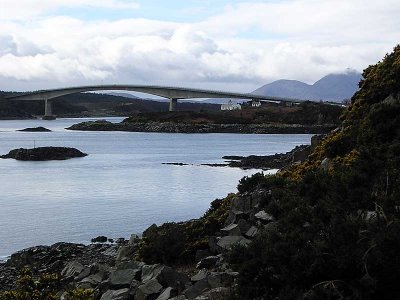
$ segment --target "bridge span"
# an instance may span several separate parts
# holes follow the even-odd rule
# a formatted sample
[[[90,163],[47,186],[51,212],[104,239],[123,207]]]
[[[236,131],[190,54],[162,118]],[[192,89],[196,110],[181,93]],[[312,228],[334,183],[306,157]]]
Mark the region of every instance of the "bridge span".
[[[178,100],[183,100],[201,98],[231,98],[238,99],[259,100],[271,102],[286,102],[299,103],[297,102],[307,101],[303,99],[294,99],[275,97],[246,93],[239,93],[201,89],[163,86],[149,85],[95,85],[91,86],[84,86],[60,88],[56,89],[41,90],[19,94],[6,95],[4,99],[16,101],[45,101],[45,113],[43,119],[54,119],[55,117],[52,113],[52,103],[53,99],[66,95],[85,92],[108,90],[130,91],[144,93],[162,97],[170,100],[169,111],[175,111],[176,109]]]

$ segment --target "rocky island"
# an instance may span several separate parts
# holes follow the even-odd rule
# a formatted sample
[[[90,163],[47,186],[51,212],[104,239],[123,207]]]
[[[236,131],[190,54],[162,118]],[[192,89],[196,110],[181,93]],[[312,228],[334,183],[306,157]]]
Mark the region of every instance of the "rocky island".
[[[41,126],[39,127],[27,128],[19,130],[17,131],[24,132],[51,132],[51,130]]]
[[[64,147],[39,147],[37,148],[27,149],[23,148],[11,150],[8,154],[0,156],[0,158],[7,159],[11,158],[13,159],[25,161],[36,161],[59,160],[64,160],[72,158],[83,157],[88,155],[78,150],[79,149]]]
[[[120,131],[143,132],[189,133],[231,133],[254,134],[311,134],[326,133],[337,127],[339,123],[339,117],[343,107],[317,103],[305,102],[295,107],[285,107],[275,104],[270,104],[266,105],[261,109],[254,109],[250,108],[239,111],[204,111],[200,112],[188,111],[141,113],[135,114],[119,123],[113,123],[103,120],[84,122],[73,125],[66,129],[73,130],[96,131]]]

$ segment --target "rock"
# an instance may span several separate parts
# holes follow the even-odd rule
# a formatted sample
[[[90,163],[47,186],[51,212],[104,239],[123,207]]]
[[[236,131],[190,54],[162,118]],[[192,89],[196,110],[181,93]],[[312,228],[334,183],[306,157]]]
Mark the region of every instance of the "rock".
[[[125,289],[113,290],[109,290],[103,294],[100,300],[127,300],[129,295],[129,289],[127,288],[123,288]]]
[[[135,261],[124,261],[116,264],[116,266],[117,270],[130,269],[140,269],[140,271],[145,264],[143,262]]]
[[[139,286],[137,290],[135,295],[135,299],[140,300],[146,300],[151,295],[160,293],[162,290],[162,285],[154,278]]]
[[[190,279],[186,275],[175,270],[167,266],[157,264],[155,265],[147,265],[143,266],[142,271],[142,282],[146,282],[155,279],[164,287],[171,287],[179,291],[184,289],[186,284],[190,282]]]
[[[252,238],[256,236],[258,232],[258,228],[254,226],[252,226],[245,234],[247,237]]]
[[[273,221],[274,219],[275,218],[271,215],[267,213],[263,210],[259,211],[259,212],[255,214],[255,218],[259,219],[260,220],[270,222],[268,221]]]
[[[229,235],[234,236],[241,235],[241,231],[238,225],[239,224],[233,224],[233,223],[229,225],[221,229],[221,230]]]
[[[183,293],[188,299],[193,299],[200,295],[205,291],[209,289],[210,287],[208,283],[207,279],[202,279],[204,280],[197,281],[194,285],[187,288]]]
[[[83,288],[94,288],[98,286],[103,280],[104,278],[103,274],[99,273],[98,273],[91,275],[83,279],[78,283],[78,287]]]
[[[79,274],[79,275],[74,278],[75,281],[78,282],[85,278],[89,276],[91,272],[91,269],[87,267]]]
[[[308,157],[311,151],[311,146],[307,145],[300,145],[302,146],[297,146],[291,151],[292,155],[292,162],[301,162],[305,161]]]
[[[82,264],[76,261],[72,261],[68,263],[67,263],[63,270],[61,271],[61,275],[65,277],[71,277],[69,276],[75,277],[79,275],[85,268]]]
[[[207,269],[201,269],[197,274],[191,277],[191,281],[195,282],[206,279],[207,277],[210,273]]]
[[[247,246],[250,242],[251,241],[247,239],[242,236],[225,236],[227,237],[223,237],[218,241],[217,245],[223,249],[225,250],[229,250],[233,245],[238,245]]]
[[[156,300],[167,300],[175,296],[177,296],[177,294],[176,292],[173,288],[169,287],[167,288],[160,294]]]
[[[219,259],[219,257],[217,256],[210,256],[208,257],[207,257],[198,262],[196,266],[197,269],[208,268],[215,266],[215,265]]]
[[[134,247],[128,244],[128,245],[119,246],[116,258],[117,261],[130,260],[132,259],[135,253],[135,251]]]
[[[129,287],[134,279],[141,273],[141,269],[125,269],[121,270],[117,270],[111,273],[110,278],[110,282],[112,287],[115,288],[120,288]]]
[[[156,264],[154,265],[144,265],[142,268],[142,275],[141,273],[142,282],[146,282],[160,275],[161,271],[164,266],[160,264]]]
[[[330,163],[331,160],[328,158],[324,158],[321,163],[320,168],[322,170],[327,171],[329,169]]]
[[[106,236],[99,236],[90,240],[92,241],[90,242],[95,243],[106,243],[108,239],[107,238]]]
[[[318,134],[317,135],[313,135],[311,138],[311,150],[314,150],[317,145],[326,137],[326,135]]]
[[[44,127],[43,127],[39,126],[41,127],[27,128],[19,130],[17,131],[26,132],[51,132],[51,130]]]
[[[59,160],[63,160],[78,157],[83,157],[88,155],[74,148],[58,147],[38,147],[40,148],[26,149],[23,148],[11,150],[8,154],[0,156],[0,158],[6,159],[11,158],[18,160],[27,161],[36,161]]]
[[[133,246],[134,246],[137,241],[139,240],[139,236],[135,234],[132,234],[128,242],[128,245]]]

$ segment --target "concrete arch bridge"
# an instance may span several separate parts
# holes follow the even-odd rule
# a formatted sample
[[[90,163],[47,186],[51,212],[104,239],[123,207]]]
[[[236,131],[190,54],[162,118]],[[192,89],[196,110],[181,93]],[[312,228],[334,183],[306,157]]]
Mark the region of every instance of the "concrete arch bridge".
[[[175,111],[176,109],[178,100],[184,100],[200,98],[231,98],[236,99],[259,100],[271,102],[285,102],[298,103],[307,100],[274,97],[251,94],[209,90],[190,88],[174,87],[150,85],[94,85],[90,86],[82,86],[61,88],[55,89],[41,90],[19,94],[7,95],[4,99],[16,101],[45,101],[45,113],[43,119],[55,119],[52,113],[52,103],[53,99],[66,95],[85,92],[108,90],[129,91],[138,92],[162,97],[170,100],[169,111]]]

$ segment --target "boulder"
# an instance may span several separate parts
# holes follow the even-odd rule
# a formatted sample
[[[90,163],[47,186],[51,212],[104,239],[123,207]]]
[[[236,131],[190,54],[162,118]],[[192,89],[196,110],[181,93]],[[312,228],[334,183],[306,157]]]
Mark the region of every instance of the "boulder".
[[[195,282],[206,279],[207,277],[210,273],[207,269],[201,269],[197,274],[191,277],[191,281],[194,282]]]
[[[109,290],[104,293],[100,299],[101,300],[127,300],[129,296],[129,289],[127,288],[123,288],[125,289],[113,290]]]
[[[197,281],[194,285],[187,288],[183,293],[188,299],[193,299],[200,295],[205,291],[209,289],[210,289],[207,279],[202,279],[204,280]]]
[[[85,268],[80,262],[76,261],[71,261],[70,263],[69,261],[61,272],[61,275],[64,277],[71,277],[69,276],[75,277],[79,275]]]
[[[229,250],[233,245],[240,245],[247,246],[250,242],[251,241],[247,239],[242,236],[227,236],[219,239],[217,245],[221,248],[225,250]]]
[[[328,158],[324,158],[321,163],[320,165],[320,169],[326,171],[329,169],[331,160]]]
[[[179,291],[184,289],[186,284],[190,282],[190,279],[186,275],[175,270],[167,266],[160,265],[159,263],[155,265],[147,265],[143,266],[142,271],[142,282],[146,282],[150,280],[155,279],[164,287],[171,287]]]
[[[116,265],[117,270],[130,269],[140,269],[140,271],[145,264],[143,262],[135,261],[121,261],[123,262],[118,262]]]
[[[168,287],[158,296],[156,300],[167,300],[175,296],[177,296],[177,292],[171,287]]]
[[[91,275],[83,279],[78,283],[78,287],[83,288],[88,288],[86,289],[98,287],[97,286],[102,282],[104,278],[103,274],[99,273],[97,273],[92,275]]]
[[[196,266],[197,269],[208,268],[215,266],[215,265],[219,259],[219,257],[217,256],[210,256],[208,257],[207,257],[198,262]]]
[[[74,278],[74,280],[78,282],[79,281],[80,281],[86,277],[88,277],[91,273],[91,268],[87,267],[79,274],[79,275]]]
[[[93,243],[106,243],[108,239],[106,236],[97,236],[99,237],[92,238],[91,241]]]
[[[115,288],[119,288],[130,287],[131,284],[133,280],[135,280],[139,274],[140,275],[141,271],[140,269],[124,269],[120,270],[116,270],[110,274],[110,282],[112,287]]]
[[[274,220],[274,217],[271,215],[267,213],[263,210],[259,211],[259,212],[255,214],[255,218],[256,218],[262,221],[269,222]]]
[[[146,300],[152,295],[160,293],[162,290],[162,285],[154,278],[147,281],[143,284],[139,286],[136,292],[135,296],[135,300]]]
[[[236,235],[240,235],[241,233],[240,227],[236,224],[233,223],[221,229],[221,231],[229,235],[233,235],[232,236]]]
[[[258,228],[254,226],[253,226],[244,234],[248,237],[251,238],[255,237],[258,232]]]

